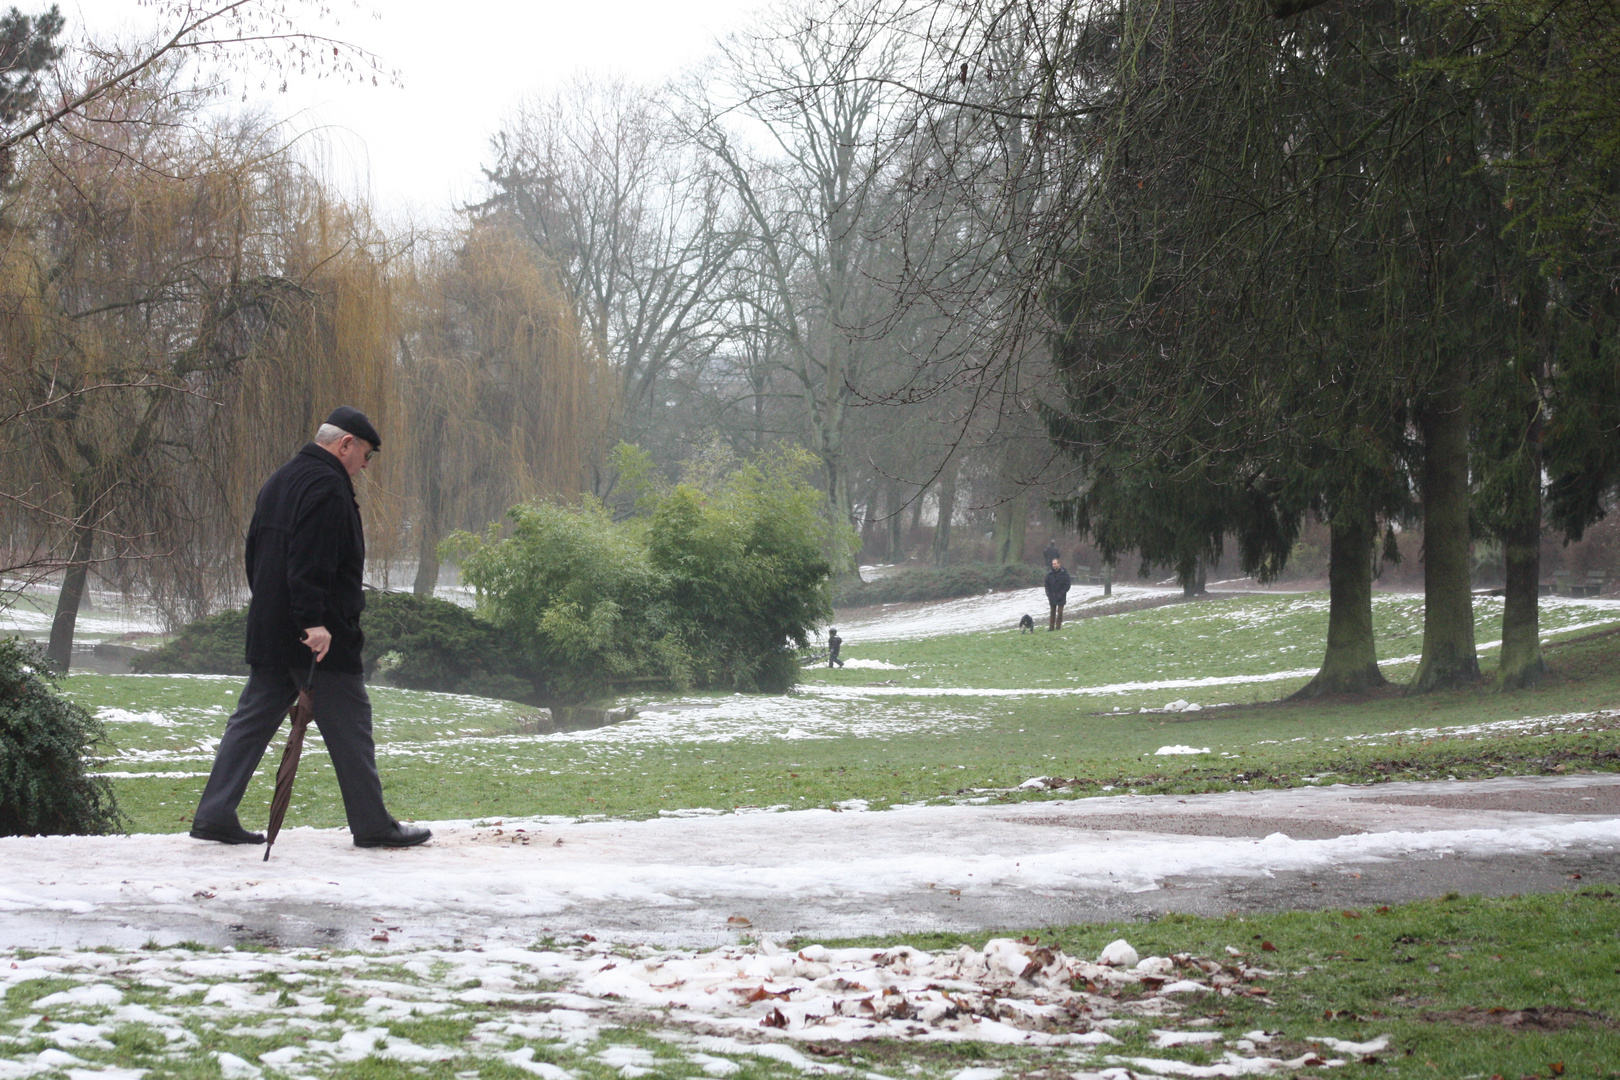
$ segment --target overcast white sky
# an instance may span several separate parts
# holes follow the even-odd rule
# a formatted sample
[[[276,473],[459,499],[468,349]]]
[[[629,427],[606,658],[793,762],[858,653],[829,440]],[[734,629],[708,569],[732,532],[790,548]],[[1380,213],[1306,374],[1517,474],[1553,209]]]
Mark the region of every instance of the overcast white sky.
[[[402,87],[359,85],[310,78],[294,83],[287,92],[262,99],[275,115],[290,120],[297,129],[323,128],[331,146],[333,179],[367,189],[375,205],[389,217],[433,218],[476,194],[480,165],[487,162],[489,138],[521,96],[546,90],[581,70],[620,74],[638,81],[659,81],[706,54],[714,38],[742,23],[762,0],[431,0],[363,0],[357,10],[345,0],[331,0],[337,24],[317,24],[314,28],[374,52],[401,76]],[[152,15],[133,0],[58,0],[71,34],[82,28],[97,40],[152,28]],[[25,11],[47,6],[16,0]]]

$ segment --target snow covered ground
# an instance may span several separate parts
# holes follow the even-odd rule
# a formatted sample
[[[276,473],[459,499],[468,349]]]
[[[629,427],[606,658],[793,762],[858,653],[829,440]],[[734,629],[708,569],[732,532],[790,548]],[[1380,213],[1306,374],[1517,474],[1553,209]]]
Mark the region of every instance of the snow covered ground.
[[[1268,1050],[1275,1037],[1259,1029],[1231,1039],[1217,1031],[1177,1028],[1184,1002],[1212,996],[1265,995],[1261,982],[1283,976],[1243,956],[1139,958],[1124,940],[1105,948],[1108,965],[1008,938],[934,955],[907,947],[882,950],[808,947],[789,953],[768,942],[700,952],[642,949],[629,953],[585,940],[530,948],[457,948],[342,956],[323,951],[203,952],[185,947],[21,957],[0,971],[0,997],[28,1002],[0,1040],[0,1054],[1,1077],[14,1078],[65,1071],[70,1079],[139,1080],[146,1070],[96,1066],[121,1044],[147,1047],[142,1059],[158,1064],[210,1061],[225,1080],[346,1075],[367,1059],[422,1070],[436,1062],[464,1068],[456,1077],[475,1080],[483,1067],[507,1065],[549,1080],[569,1080],[581,1068],[609,1069],[628,1080],[649,1075],[731,1075],[749,1064],[810,1075],[886,1076],[840,1065],[826,1045],[876,1037],[1058,1048],[1075,1078],[1253,1075],[1309,1066],[1336,1066],[1388,1047],[1387,1034],[1359,1043],[1321,1034],[1290,1041],[1313,1048],[1288,1059]],[[1222,1050],[1223,1069],[1119,1053],[1117,1033],[1138,1027],[1151,1035],[1155,1049],[1192,1045]],[[997,1080],[1002,1069],[949,1067],[939,1076],[965,1080]],[[464,1027],[471,1033],[451,1046],[436,1040]]]
[[[846,618],[839,629],[844,637],[869,642],[908,640],[954,633],[1013,629],[1022,615],[1028,613],[1038,621],[1045,620],[1049,608],[1043,588],[1036,588],[992,593],[926,605],[889,605],[897,610]],[[1115,584],[1112,597],[1104,598],[1102,587],[1076,585],[1070,589],[1068,610],[1071,614],[1101,603],[1125,603],[1146,598],[1176,596],[1182,591],[1151,587],[1123,586]]]
[[[857,802],[840,811],[673,816],[639,822],[550,819],[434,823],[435,840],[421,850],[356,850],[343,830],[287,829],[265,863],[262,848],[230,848],[171,835],[0,839],[0,946],[68,947],[230,939],[229,927],[251,927],[280,942],[364,945],[374,916],[400,929],[387,947],[445,946],[464,939],[517,945],[559,931],[684,947],[729,942],[739,923],[773,934],[850,935],[983,926],[1056,924],[1085,898],[1154,893],[1165,880],[1228,880],[1461,855],[1483,857],[1620,848],[1620,775],[1516,778],[1463,783],[1320,787],[1193,796],[1121,797],[998,805],[916,806],[869,813]]]

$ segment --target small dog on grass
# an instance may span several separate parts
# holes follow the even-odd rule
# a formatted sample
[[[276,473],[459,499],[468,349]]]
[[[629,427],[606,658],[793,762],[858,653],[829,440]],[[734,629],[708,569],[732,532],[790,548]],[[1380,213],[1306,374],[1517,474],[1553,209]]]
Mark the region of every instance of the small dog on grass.
[[[1018,625],[1021,633],[1033,633],[1035,629],[1035,625],[1032,617],[1028,613],[1021,616]]]

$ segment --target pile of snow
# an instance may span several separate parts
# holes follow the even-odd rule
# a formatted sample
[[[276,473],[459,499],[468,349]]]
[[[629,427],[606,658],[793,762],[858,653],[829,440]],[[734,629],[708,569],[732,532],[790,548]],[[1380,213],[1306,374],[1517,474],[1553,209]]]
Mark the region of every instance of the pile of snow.
[[[894,670],[904,670],[905,665],[897,665],[874,659],[852,658],[843,662],[845,667],[853,669]]]
[[[596,1063],[630,1076],[690,1063],[715,1076],[737,1071],[739,1057],[764,1058],[810,1072],[848,1073],[842,1065],[813,1061],[789,1044],[888,1039],[1066,1047],[1073,1060],[1100,1065],[1142,1061],[1110,1055],[1118,1029],[1147,1028],[1161,1047],[1222,1040],[1220,1032],[1178,1033],[1163,1026],[1180,1014],[1184,993],[1264,996],[1258,980],[1280,977],[1231,957],[1225,964],[1185,954],[1142,960],[1133,971],[1076,958],[1026,939],[994,939],[983,948],[930,953],[907,947],[782,950],[768,942],[700,951],[613,948],[594,942],[531,949],[445,950],[336,955],[320,950],[208,953],[183,948],[0,955],[0,994],[37,979],[74,984],[33,1002],[14,1024],[23,1034],[2,1037],[14,1057],[0,1057],[0,1075],[22,1077],[41,1071],[108,1064],[112,1034],[144,1033],[182,1057],[196,1057],[218,1033],[250,1031],[263,1048],[253,1060],[220,1053],[215,1056],[225,1076],[256,1079],[264,1069],[302,1076],[330,1076],[363,1062],[448,1063],[463,1070],[503,1062],[552,1080]],[[423,1044],[390,1032],[389,1025],[426,1017],[470,1025],[471,1036],[456,1045]],[[1226,1052],[1250,1073],[1336,1062],[1275,1060],[1256,1051],[1270,1037],[1256,1031]],[[627,1025],[667,1043],[658,1051],[618,1041]],[[1346,1053],[1387,1046],[1387,1037],[1367,1044],[1313,1040]],[[1134,958],[1134,950],[1121,940],[1104,952]]]
[[[1180,744],[1162,746],[1155,751],[1155,756],[1190,755],[1209,754],[1212,748],[1198,748]]]

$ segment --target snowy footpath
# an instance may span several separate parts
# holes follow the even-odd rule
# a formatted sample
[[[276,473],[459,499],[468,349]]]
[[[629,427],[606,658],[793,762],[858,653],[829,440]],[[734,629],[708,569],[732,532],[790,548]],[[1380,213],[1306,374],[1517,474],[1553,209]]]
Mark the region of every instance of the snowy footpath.
[[[720,945],[744,934],[847,936],[947,928],[967,930],[1147,916],[1170,910],[1210,913],[1397,901],[1451,890],[1516,892],[1567,886],[1572,873],[1603,881],[1620,858],[1620,776],[1596,774],[1464,782],[1397,783],[1181,796],[1130,796],[1009,804],[803,811],[595,822],[543,819],[433,823],[436,838],[424,848],[396,851],[356,850],[343,830],[287,829],[266,863],[261,848],[220,846],[173,835],[0,839],[0,947],[74,948],[196,941],[409,949],[467,943],[523,945],[549,935],[589,933],[604,939],[685,947]]]

